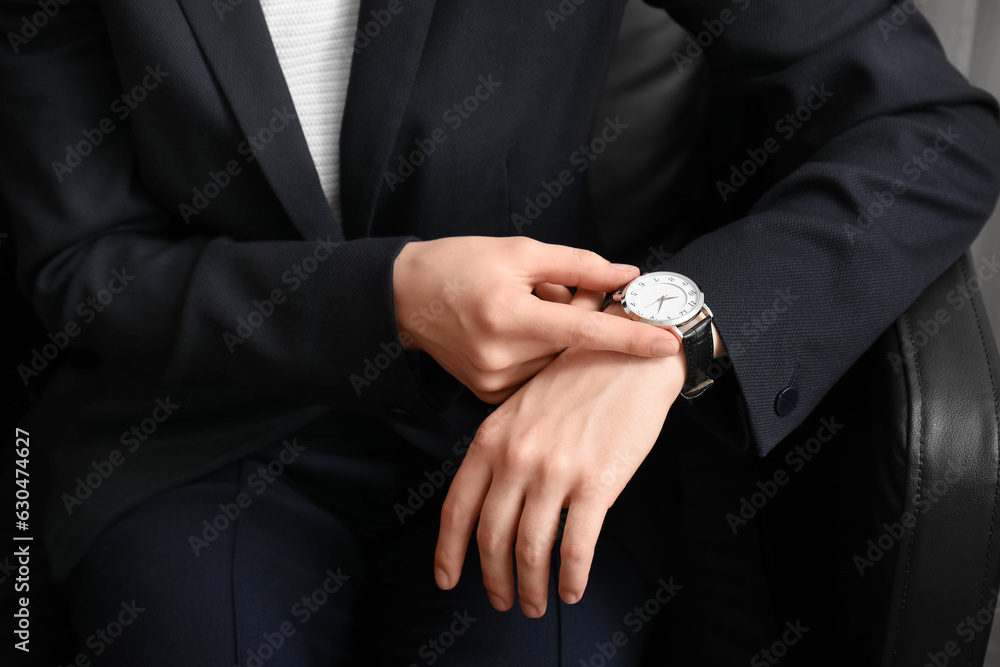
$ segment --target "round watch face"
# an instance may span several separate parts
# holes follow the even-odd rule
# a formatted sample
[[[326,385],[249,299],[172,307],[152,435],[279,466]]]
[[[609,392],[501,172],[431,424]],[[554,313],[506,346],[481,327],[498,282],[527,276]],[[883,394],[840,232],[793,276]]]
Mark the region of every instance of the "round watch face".
[[[633,318],[658,326],[681,325],[696,316],[704,304],[704,295],[695,283],[685,276],[670,272],[653,272],[639,277],[630,283],[622,293],[622,305]]]

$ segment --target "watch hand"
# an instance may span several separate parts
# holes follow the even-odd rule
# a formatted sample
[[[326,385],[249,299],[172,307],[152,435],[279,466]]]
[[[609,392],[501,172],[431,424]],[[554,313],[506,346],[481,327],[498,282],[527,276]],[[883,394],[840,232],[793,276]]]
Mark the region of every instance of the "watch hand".
[[[660,302],[660,303],[662,307],[662,302],[664,298],[662,295],[661,297],[656,300],[650,304],[645,308],[648,308],[652,306],[652,305],[658,302]]]

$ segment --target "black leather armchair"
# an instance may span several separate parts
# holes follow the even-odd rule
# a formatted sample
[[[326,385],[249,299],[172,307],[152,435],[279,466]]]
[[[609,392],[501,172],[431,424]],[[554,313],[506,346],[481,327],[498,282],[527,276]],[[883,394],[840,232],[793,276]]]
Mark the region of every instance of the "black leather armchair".
[[[762,479],[771,479],[790,450],[809,443],[825,418],[845,423],[844,434],[822,449],[762,511],[769,539],[770,589],[775,597],[777,618],[803,620],[811,629],[784,664],[904,667],[983,664],[1000,576],[1000,453],[1000,363],[974,275],[992,270],[966,257],[946,271],[855,365],[799,429],[763,462]],[[610,71],[605,100],[596,117],[656,110],[661,122],[637,124],[591,170],[597,213],[620,220],[693,215],[698,205],[688,195],[699,176],[698,145],[676,139],[703,131],[707,77],[696,71],[679,78],[669,56],[685,34],[657,13],[633,1],[627,13],[617,60]],[[52,664],[71,658],[63,606],[38,569],[32,579],[37,641],[31,664]],[[5,368],[12,369],[46,338],[12,290],[12,239],[1,239],[0,250],[5,312],[20,325],[14,343],[4,351]],[[616,224],[608,244],[641,264],[668,250],[650,245],[628,225]],[[30,400],[12,374],[3,417],[9,426]],[[30,664],[7,644],[2,664]],[[12,593],[10,577],[0,583],[5,599]]]
[[[798,446],[814,451],[812,458],[761,511],[767,537],[770,580],[777,624],[799,618],[811,629],[780,664],[909,667],[983,664],[1000,582],[1000,453],[1000,363],[980,292],[982,281],[995,277],[996,268],[965,256],[938,278],[851,369],[805,422],[762,462],[761,481],[771,480]],[[664,247],[642,236],[642,228],[663,228],[663,221],[695,215],[701,202],[690,198],[703,169],[699,139],[711,121],[709,74],[700,60],[679,73],[669,54],[682,49],[687,34],[663,15],[636,1],[629,4],[597,119],[618,114],[634,124],[590,171],[597,214],[614,234],[606,239],[612,257],[625,258],[647,268],[685,240],[668,238]],[[816,438],[825,420],[845,425],[828,446]]]
[[[799,429],[765,460],[764,478],[781,466],[785,453],[815,435],[822,419],[832,416],[849,426],[765,508],[771,546],[772,582],[780,618],[810,618],[812,631],[795,655],[796,664],[906,666],[983,664],[1000,583],[1000,550],[997,519],[1000,466],[998,454],[1000,363],[980,294],[961,295],[964,288],[975,288],[975,263],[965,256],[934,282],[857,363]]]

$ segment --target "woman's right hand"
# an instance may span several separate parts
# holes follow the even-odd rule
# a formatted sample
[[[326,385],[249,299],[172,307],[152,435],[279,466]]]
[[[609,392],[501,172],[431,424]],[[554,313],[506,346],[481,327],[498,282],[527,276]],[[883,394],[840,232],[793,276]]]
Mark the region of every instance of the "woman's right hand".
[[[525,237],[453,237],[407,244],[395,260],[393,278],[395,315],[401,341],[407,348],[423,350],[485,402],[500,404],[568,347],[616,351],[644,357],[666,357],[678,353],[679,341],[668,331],[599,312],[604,293],[616,290],[639,275],[637,267],[612,264],[592,251],[539,242]],[[575,296],[567,288],[578,287]]]

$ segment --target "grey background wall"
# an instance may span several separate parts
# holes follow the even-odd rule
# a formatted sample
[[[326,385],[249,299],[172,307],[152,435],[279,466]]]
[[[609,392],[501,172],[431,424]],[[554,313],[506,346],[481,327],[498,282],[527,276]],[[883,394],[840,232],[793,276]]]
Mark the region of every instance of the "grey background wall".
[[[925,0],[921,7],[933,24],[951,61],[976,84],[1000,99],[1000,0]],[[989,257],[1000,253],[1000,210],[997,210],[971,249],[975,260],[983,256]],[[995,335],[1000,346],[1000,279],[984,283],[983,295]],[[985,667],[1000,667],[1000,620],[995,616],[986,660]]]
[[[1000,0],[924,0],[918,3],[933,24],[951,61],[976,84],[1000,99]],[[1000,210],[998,210],[972,247],[973,259],[1000,253]],[[1000,280],[993,280],[984,284],[983,295],[995,335],[1000,345]],[[1000,667],[1000,632],[995,632],[996,656],[993,665]]]

